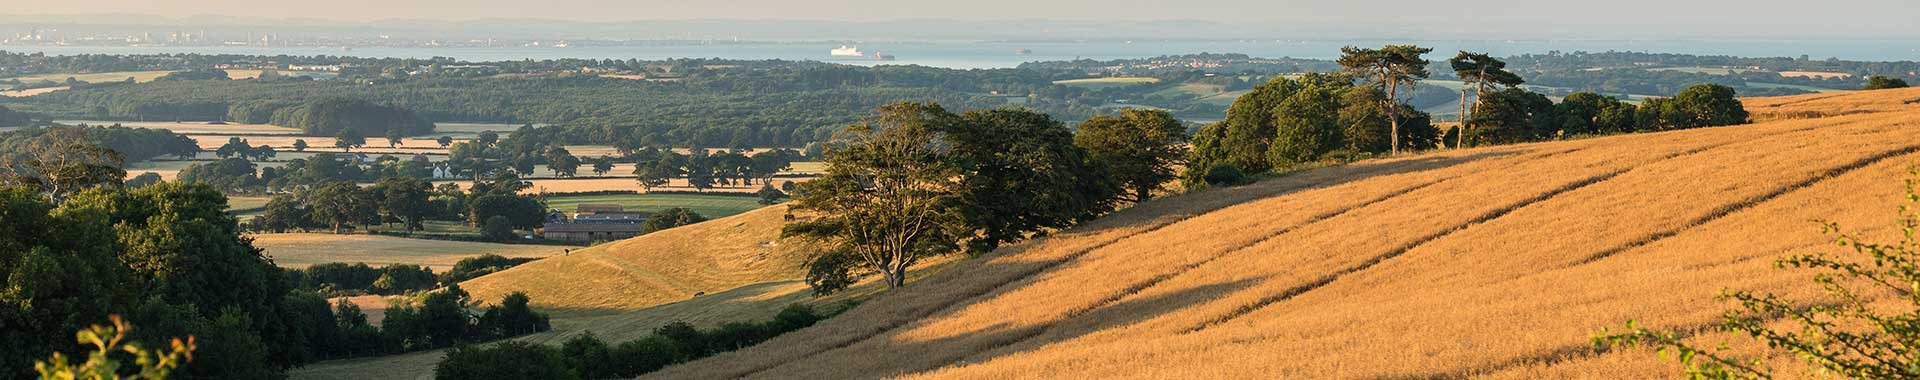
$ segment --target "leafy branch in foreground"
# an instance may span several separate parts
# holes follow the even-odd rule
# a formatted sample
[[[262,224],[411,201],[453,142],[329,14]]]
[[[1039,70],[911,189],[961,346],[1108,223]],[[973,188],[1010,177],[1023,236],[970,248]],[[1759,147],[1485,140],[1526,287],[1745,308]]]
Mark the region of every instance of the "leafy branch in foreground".
[[[1920,379],[1920,241],[1916,241],[1916,230],[1920,225],[1920,213],[1916,213],[1913,204],[1920,204],[1920,171],[1914,172],[1915,179],[1906,180],[1908,205],[1901,205],[1897,224],[1904,237],[1896,244],[1867,243],[1859,234],[1843,232],[1837,223],[1823,222],[1822,232],[1835,236],[1833,243],[1845,249],[1843,254],[1818,253],[1787,256],[1775,262],[1779,269],[1813,269],[1822,271],[1812,279],[1822,288],[1827,298],[1816,304],[1799,303],[1771,294],[1758,294],[1746,291],[1723,290],[1720,299],[1737,301],[1741,308],[1725,313],[1717,330],[1740,333],[1765,343],[1769,349],[1794,354],[1828,373],[1854,379]],[[1597,348],[1650,346],[1682,363],[1691,379],[1773,379],[1773,371],[1757,359],[1743,361],[1728,354],[1725,345],[1709,350],[1685,344],[1680,333],[1646,329],[1629,320],[1623,333],[1604,330],[1592,338]],[[1766,325],[1778,319],[1793,323],[1798,329],[1776,329]],[[1880,299],[1874,295],[1892,295],[1898,300]]]
[[[187,340],[173,339],[169,350],[148,350],[133,342],[125,342],[128,332],[133,329],[116,314],[111,317],[113,326],[94,325],[77,333],[77,342],[97,347],[89,355],[86,361],[77,365],[71,364],[63,353],[55,352],[48,361],[34,363],[41,380],[114,380],[125,379],[164,380],[175,369],[192,360],[192,352],[197,348],[193,337],[189,336]],[[121,363],[109,356],[117,351],[132,355],[138,371],[130,376],[120,374]]]

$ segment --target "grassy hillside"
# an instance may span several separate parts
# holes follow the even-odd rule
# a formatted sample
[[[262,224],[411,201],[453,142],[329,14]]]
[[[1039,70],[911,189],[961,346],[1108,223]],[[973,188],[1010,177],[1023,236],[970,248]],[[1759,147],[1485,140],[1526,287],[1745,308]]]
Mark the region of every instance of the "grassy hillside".
[[[555,345],[574,335],[590,332],[611,343],[643,338],[656,327],[678,320],[709,328],[727,322],[765,320],[792,303],[806,303],[821,307],[834,307],[844,301],[869,297],[882,289],[882,285],[870,281],[830,297],[814,297],[803,282],[798,246],[776,241],[786,208],[776,206],[575,251],[567,255],[555,256],[461,283],[478,300],[493,302],[513,291],[527,291],[536,307],[552,314],[554,331],[517,339]],[[289,377],[300,380],[343,379],[429,379],[443,352],[439,350],[399,355],[323,362],[293,370]],[[936,270],[921,270],[919,276],[940,272]]]
[[[556,316],[606,314],[630,311],[691,298],[697,293],[716,293],[749,284],[799,279],[804,274],[796,244],[777,241],[786,207],[775,206],[698,224],[671,229],[635,238],[576,250],[567,255],[546,259],[466,282],[461,285],[478,299],[495,300],[513,291],[525,291],[531,296],[534,306],[555,312]]]
[[[1892,220],[1908,168],[1920,160],[1920,89],[1746,100],[1760,124],[1441,152],[1318,169],[1247,186],[1178,196],[1142,205],[1060,234],[957,263],[903,290],[884,294],[836,318],[751,348],[669,368],[647,378],[889,378],[1006,379],[1067,374],[1080,378],[1674,378],[1677,366],[1642,350],[1597,352],[1586,339],[1600,328],[1635,318],[1652,327],[1694,331],[1713,322],[1728,305],[1713,300],[1721,287],[1777,292],[1789,298],[1809,298],[1808,273],[1775,270],[1771,260],[1787,253],[1829,248],[1812,219],[1821,218],[1855,228],[1885,226]],[[1750,341],[1708,331],[1689,338],[1702,347],[1724,342],[1750,350]]]

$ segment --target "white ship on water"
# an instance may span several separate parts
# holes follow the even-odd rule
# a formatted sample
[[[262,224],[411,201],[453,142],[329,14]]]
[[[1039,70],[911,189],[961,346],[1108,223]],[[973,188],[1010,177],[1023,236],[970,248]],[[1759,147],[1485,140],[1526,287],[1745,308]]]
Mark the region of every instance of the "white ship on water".
[[[831,50],[829,55],[839,57],[864,57],[865,53],[861,52],[857,47],[851,47],[844,45],[842,46]]]

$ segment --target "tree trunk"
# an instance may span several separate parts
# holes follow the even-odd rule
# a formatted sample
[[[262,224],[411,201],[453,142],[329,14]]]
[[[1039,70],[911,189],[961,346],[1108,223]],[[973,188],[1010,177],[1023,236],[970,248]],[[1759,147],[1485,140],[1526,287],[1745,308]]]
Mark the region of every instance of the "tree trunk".
[[[1384,81],[1388,88],[1386,102],[1391,129],[1390,130],[1390,155],[1397,155],[1399,146],[1399,130],[1397,108],[1397,81],[1391,80]]]
[[[1459,124],[1456,128],[1456,142],[1452,149],[1459,149],[1463,147],[1463,141],[1468,115],[1468,102],[1467,98],[1469,93],[1469,88],[1463,85],[1460,91],[1460,105]]]
[[[886,281],[890,289],[895,289],[904,287],[906,278],[906,268],[898,268],[885,273]]]
[[[342,223],[338,222],[334,222],[332,225],[334,235],[335,234],[342,234]]]

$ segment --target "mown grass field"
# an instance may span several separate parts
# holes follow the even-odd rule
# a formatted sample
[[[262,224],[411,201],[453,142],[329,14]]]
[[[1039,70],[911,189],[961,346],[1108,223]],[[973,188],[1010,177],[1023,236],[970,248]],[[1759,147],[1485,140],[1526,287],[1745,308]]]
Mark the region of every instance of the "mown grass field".
[[[101,126],[117,124],[128,128],[145,128],[170,130],[176,133],[207,134],[243,134],[247,135],[270,134],[279,134],[292,135],[300,133],[298,129],[277,126],[265,124],[241,124],[233,123],[217,124],[206,122],[141,121],[68,120],[57,120],[56,123],[74,125],[83,124]],[[247,136],[252,139],[260,136]]]
[[[176,179],[179,172],[195,164],[204,164],[209,162],[195,161],[139,161],[126,164],[127,178],[150,172],[160,175],[162,179],[170,181]],[[273,161],[269,162],[255,162],[256,167],[278,167],[284,165],[285,161]]]
[[[681,194],[642,194],[581,195],[575,196],[554,196],[546,199],[550,209],[566,212],[572,212],[581,204],[612,204],[624,206],[627,211],[640,211],[655,212],[669,208],[680,207],[688,208],[710,219],[732,216],[763,207],[757,197],[733,195]]]
[[[559,255],[566,249],[578,247],[534,245],[520,245],[417,239],[357,234],[336,235],[328,233],[264,233],[249,235],[255,239],[254,245],[264,249],[278,266],[293,268],[303,268],[310,265],[335,262],[364,263],[377,267],[389,264],[414,264],[426,266],[438,272],[448,269],[460,259],[489,253],[510,257],[545,257]]]
[[[1690,73],[1716,75],[1729,75],[1757,71],[1752,69],[1744,68],[1714,67],[1667,67],[1665,68],[1649,68],[1648,71],[1672,71]]]
[[[1090,78],[1053,81],[1054,84],[1065,85],[1090,89],[1095,90],[1106,88],[1127,86],[1141,84],[1156,83],[1160,82],[1158,78],[1145,77],[1104,77],[1100,78]]]
[[[10,90],[0,91],[0,97],[27,97],[69,89],[71,87],[63,86],[58,87],[48,87],[28,89],[18,90]]]
[[[263,208],[271,199],[271,197],[263,196],[228,196],[228,205],[230,210],[245,210]]]
[[[1890,238],[1907,171],[1920,161],[1920,110],[1906,103],[1920,98],[1920,89],[1746,99],[1759,124],[1450,151],[1367,161],[1306,171],[1251,185],[1166,197],[1039,240],[957,263],[908,287],[876,297],[841,316],[750,348],[668,368],[644,379],[835,379],[1196,378],[1311,378],[1666,379],[1679,377],[1678,366],[1645,350],[1596,351],[1588,340],[1591,334],[1634,318],[1653,328],[1692,330],[1715,323],[1730,305],[1714,300],[1723,287],[1768,292],[1803,301],[1816,294],[1808,272],[1776,270],[1772,260],[1787,254],[1832,250],[1813,219],[1829,220],[1873,238]],[[1753,352],[1752,340],[1707,330],[1686,339],[1700,347],[1729,343],[1738,352]],[[1774,356],[1769,362],[1788,369],[1798,358]]]
[[[141,83],[148,82],[172,72],[164,70],[162,71],[134,71],[91,73],[57,73],[28,75],[2,79],[15,79],[25,82],[35,82],[43,80],[57,82],[63,82],[70,77],[79,81],[92,83],[97,82],[111,82],[122,81],[130,77]]]
[[[1824,93],[1845,91],[1847,90],[1841,90],[1817,87],[1811,86],[1773,83],[1759,82],[1750,82],[1746,82],[1747,86],[1757,88],[1784,88],[1808,91],[1819,93]]]

